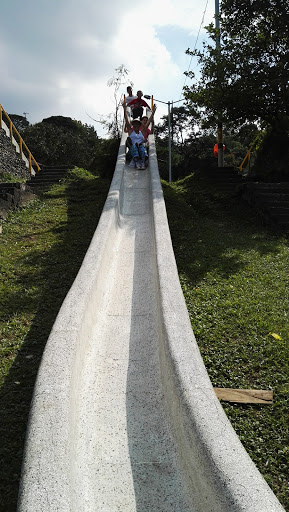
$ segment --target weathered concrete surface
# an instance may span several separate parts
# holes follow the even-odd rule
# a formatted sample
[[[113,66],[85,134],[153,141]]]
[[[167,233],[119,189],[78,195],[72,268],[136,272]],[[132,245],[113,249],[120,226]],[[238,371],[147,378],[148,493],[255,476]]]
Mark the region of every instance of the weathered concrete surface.
[[[199,353],[190,324],[178,278],[158,173],[154,144],[151,136],[149,171],[135,171],[125,166],[123,137],[114,177],[101,219],[79,273],[63,304],[50,335],[37,379],[28,428],[19,499],[18,512],[153,512],[266,512],[283,510],[279,503],[240,444],[216,397]]]

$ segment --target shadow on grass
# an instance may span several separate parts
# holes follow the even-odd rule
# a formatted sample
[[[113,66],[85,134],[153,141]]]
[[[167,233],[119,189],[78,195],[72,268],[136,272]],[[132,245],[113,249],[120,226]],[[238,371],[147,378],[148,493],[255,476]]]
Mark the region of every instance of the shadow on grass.
[[[240,256],[240,252],[251,250],[258,253],[260,257],[269,254],[277,254],[278,234],[274,234],[272,228],[266,227],[246,203],[241,200],[238,196],[222,195],[216,192],[206,184],[197,178],[190,177],[183,180],[183,190],[182,194],[163,183],[164,193],[175,255],[180,273],[184,272],[193,285],[197,285],[203,279],[206,274],[217,272],[225,278],[229,279],[231,275],[237,272],[244,264]]]
[[[65,190],[68,206],[68,219],[66,224],[62,224],[57,230],[60,234],[59,242],[41,256],[39,263],[39,255],[34,251],[25,254],[25,258],[29,260],[29,266],[25,266],[28,273],[21,276],[21,280],[29,280],[31,274],[44,284],[38,309],[28,333],[21,347],[0,391],[0,415],[1,419],[0,436],[1,440],[0,449],[0,512],[15,512],[17,507],[17,498],[27,420],[37,372],[46,342],[60,307],[76,276],[99,220],[109,187],[109,183],[95,179],[90,181],[82,180],[72,181]],[[17,296],[13,293],[5,299],[5,310],[10,310],[12,316],[15,309],[15,301],[17,301],[17,310],[34,311],[33,298],[30,305],[27,301],[27,296]],[[59,193],[54,194],[47,192],[46,198],[56,197]],[[64,195],[60,191],[59,196]]]

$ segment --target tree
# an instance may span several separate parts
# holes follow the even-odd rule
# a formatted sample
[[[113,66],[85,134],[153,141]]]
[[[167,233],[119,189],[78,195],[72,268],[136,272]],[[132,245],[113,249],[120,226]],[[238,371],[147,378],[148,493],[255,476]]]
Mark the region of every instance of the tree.
[[[116,74],[111,78],[109,79],[107,84],[109,87],[113,87],[113,91],[114,111],[106,116],[99,116],[99,119],[95,119],[89,115],[93,120],[103,125],[107,130],[107,132],[111,138],[120,139],[122,131],[122,123],[121,119],[119,115],[119,110],[122,105],[123,98],[119,93],[120,86],[129,85],[133,86],[133,82],[127,78],[128,76],[129,70],[125,68],[122,63],[118,68],[115,69]]]
[[[44,119],[41,123],[37,123],[25,129],[22,136],[38,162],[45,165],[73,165],[89,168],[94,160],[97,149],[100,144],[96,132],[92,126],[84,125],[79,121],[74,120],[68,117],[58,116],[54,116]]]
[[[233,121],[239,125],[249,122],[256,122],[267,129],[268,135],[266,144],[274,146],[278,145],[284,149],[282,168],[288,168],[289,93],[289,63],[288,59],[289,45],[289,5],[287,0],[223,0],[221,7],[221,51],[216,48],[217,31],[210,25],[207,29],[213,43],[205,44],[202,52],[193,52],[198,56],[201,67],[201,79],[197,84],[184,88],[189,107],[197,107],[205,122],[210,125],[217,123],[217,113],[222,112],[223,121]],[[271,166],[275,156],[271,151]]]
[[[173,144],[179,145],[179,144],[183,145],[190,132],[194,129],[197,125],[198,120],[195,114],[193,115],[192,111],[182,105],[181,107],[173,107],[171,110],[171,132]],[[161,119],[161,123],[155,126],[156,136],[161,138],[168,137],[168,115],[164,115]]]
[[[195,112],[190,111],[185,107],[174,107],[171,111],[171,122],[172,152],[171,156],[172,168],[172,174],[174,180],[187,175],[205,166],[214,164],[213,148],[214,144],[214,137],[211,133],[199,132],[198,119]],[[161,123],[155,126],[155,132],[157,149],[160,173],[162,178],[168,179],[168,115],[161,117]]]
[[[282,119],[287,125],[289,110],[289,90],[288,86],[289,78],[289,63],[288,59],[289,45],[289,6],[287,0],[223,0],[221,7],[221,51],[216,48],[216,31],[211,24],[207,29],[214,45],[209,44],[205,45],[205,52],[194,52],[198,55],[201,66],[202,79],[199,84],[186,88],[186,97],[194,103],[215,113],[217,108],[221,107],[224,112],[224,117],[240,122],[261,120],[266,124],[274,125]]]
[[[119,95],[119,90],[120,86],[127,84],[127,77],[129,70],[125,68],[123,64],[115,69],[116,73],[108,82],[108,86],[114,88],[113,91],[114,103],[115,107],[113,117],[112,115],[112,120],[109,126],[109,130],[113,138],[118,138],[119,140],[122,130],[121,122],[118,114],[120,108],[122,104],[122,96]],[[133,86],[133,82],[129,81],[129,85]]]
[[[9,114],[9,116],[16,129],[20,132],[24,130],[25,128],[29,126],[29,123],[26,117],[16,114]]]

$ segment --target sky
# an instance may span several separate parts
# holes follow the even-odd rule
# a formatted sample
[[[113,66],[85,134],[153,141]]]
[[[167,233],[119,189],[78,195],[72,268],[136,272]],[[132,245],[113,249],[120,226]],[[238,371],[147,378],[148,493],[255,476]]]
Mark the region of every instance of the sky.
[[[138,89],[164,102],[177,101],[182,97],[183,84],[190,85],[191,81],[184,74],[189,68],[198,73],[197,60],[185,54],[186,49],[201,48],[206,35],[205,26],[214,21],[215,0],[148,0],[142,4],[116,0],[25,0],[1,0],[0,60],[1,64],[0,103],[9,114],[25,115],[31,124],[39,122],[44,118],[56,115],[68,116],[94,126],[100,138],[106,135],[101,124],[96,121],[114,111],[113,87],[108,87],[108,82],[116,73],[116,69],[123,65],[128,70],[127,81],[119,90],[119,95],[124,94],[131,80],[134,94]],[[167,111],[167,104],[157,103],[156,123]]]

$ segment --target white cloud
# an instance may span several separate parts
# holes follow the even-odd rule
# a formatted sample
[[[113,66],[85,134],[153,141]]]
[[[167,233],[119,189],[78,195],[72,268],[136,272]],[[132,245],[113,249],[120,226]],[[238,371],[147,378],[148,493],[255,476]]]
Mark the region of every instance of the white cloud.
[[[129,77],[135,84],[135,90],[141,88],[144,92],[164,101],[179,99],[184,81],[184,74],[189,59],[184,53],[188,46],[192,47],[195,42],[206,5],[206,0],[147,0],[144,5],[123,3],[116,0],[107,0],[101,3],[94,0],[26,0],[13,0],[2,7],[1,20],[0,47],[3,54],[1,76],[2,94],[0,100],[10,113],[21,113],[25,110],[29,112],[28,119],[33,123],[51,115],[66,115],[92,124],[86,112],[95,118],[99,114],[105,115],[113,110],[112,89],[107,86],[107,82],[121,64],[130,70]],[[205,24],[213,20],[211,1],[205,19]],[[167,112],[167,107],[160,104],[157,117]],[[100,133],[99,125],[94,124]]]

